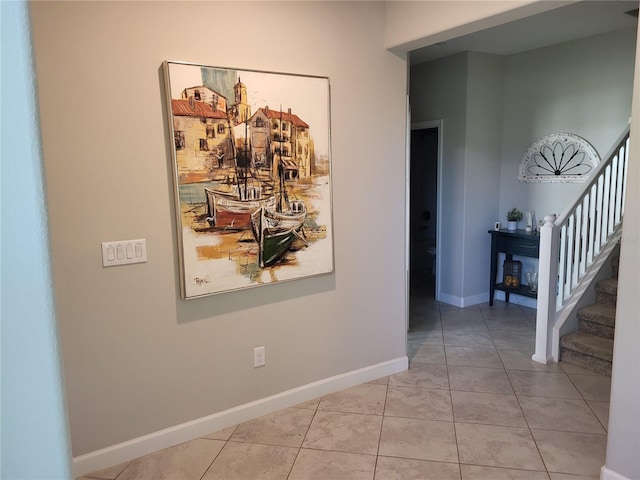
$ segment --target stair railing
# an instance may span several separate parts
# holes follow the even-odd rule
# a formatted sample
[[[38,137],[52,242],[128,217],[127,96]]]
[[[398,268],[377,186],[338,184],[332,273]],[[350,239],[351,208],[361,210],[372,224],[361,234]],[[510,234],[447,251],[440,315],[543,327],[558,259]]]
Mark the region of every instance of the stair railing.
[[[591,180],[585,187],[574,204],[563,212],[557,219],[555,215],[546,215],[540,230],[539,274],[536,325],[536,346],[532,360],[545,364],[550,361],[558,361],[557,356],[559,337],[553,333],[556,322],[571,296],[578,288],[589,269],[605,251],[605,246],[615,238],[623,218],[628,162],[629,136],[630,130],[628,126],[601,164],[596,167]]]

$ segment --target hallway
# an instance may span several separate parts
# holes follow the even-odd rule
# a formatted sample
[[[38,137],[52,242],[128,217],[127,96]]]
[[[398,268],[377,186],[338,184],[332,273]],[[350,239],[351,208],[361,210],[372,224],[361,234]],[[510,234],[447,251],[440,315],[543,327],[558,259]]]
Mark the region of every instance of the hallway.
[[[421,292],[421,282],[412,282],[417,293],[412,297],[410,331],[408,335],[409,370],[289,408],[82,478],[118,480],[235,480],[342,480],[422,479],[427,480],[597,480],[605,458],[610,379],[563,363],[544,366],[530,361],[534,338],[535,310],[497,301],[493,307],[484,304],[463,309],[441,304]]]

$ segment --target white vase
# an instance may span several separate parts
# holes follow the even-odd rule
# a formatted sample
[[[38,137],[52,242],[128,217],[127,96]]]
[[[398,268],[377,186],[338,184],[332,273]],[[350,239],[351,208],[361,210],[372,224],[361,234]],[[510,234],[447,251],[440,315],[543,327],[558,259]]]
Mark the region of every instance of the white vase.
[[[508,221],[508,230],[511,231],[516,231],[517,229],[518,222],[516,221]]]

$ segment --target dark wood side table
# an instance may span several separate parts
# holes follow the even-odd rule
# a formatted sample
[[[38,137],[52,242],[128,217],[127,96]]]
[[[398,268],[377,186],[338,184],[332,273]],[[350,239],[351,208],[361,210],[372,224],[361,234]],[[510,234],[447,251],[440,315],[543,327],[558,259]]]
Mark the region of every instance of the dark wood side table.
[[[537,298],[537,294],[530,292],[528,285],[522,285],[518,288],[508,288],[502,283],[496,283],[496,278],[498,270],[498,261],[499,253],[506,253],[506,260],[512,260],[514,255],[536,258],[539,258],[539,248],[540,238],[537,232],[528,232],[524,230],[512,231],[505,229],[487,231],[491,234],[491,256],[490,279],[490,293],[489,306],[493,305],[495,290],[500,290],[505,292],[505,300],[509,303],[509,295],[512,293],[533,298]]]

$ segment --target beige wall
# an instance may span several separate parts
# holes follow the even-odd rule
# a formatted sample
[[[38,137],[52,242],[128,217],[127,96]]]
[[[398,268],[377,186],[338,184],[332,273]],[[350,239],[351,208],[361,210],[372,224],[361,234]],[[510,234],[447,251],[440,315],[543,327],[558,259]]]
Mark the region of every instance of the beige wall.
[[[640,351],[640,323],[638,313],[638,294],[640,283],[640,141],[638,134],[640,130],[640,29],[637,38],[632,119],[630,130],[630,156],[627,185],[627,190],[621,248],[618,297],[617,307],[610,408],[608,431],[606,465],[602,476],[603,480],[635,479],[640,477],[640,460],[637,455],[640,450]]]
[[[382,3],[292,2],[33,2],[31,9],[49,211],[54,286],[62,347],[73,450],[76,456],[345,372],[405,356],[404,218],[405,62],[384,49],[384,7]],[[176,60],[210,65],[329,76],[331,81],[335,274],[188,301],[179,301],[172,178],[161,74],[162,60]],[[100,242],[146,237],[148,263],[104,269],[101,265]],[[252,368],[253,346],[266,345],[267,368]]]
[[[405,68],[382,49],[380,6],[368,4],[286,4],[287,9],[274,9],[272,4],[216,3],[207,6],[212,15],[190,14],[189,3],[33,3],[32,13],[40,98],[57,308],[63,346],[68,398],[76,455],[110,444],[318,378],[397,356],[403,349],[402,260],[402,162],[388,161],[403,155]],[[177,300],[177,264],[172,215],[169,158],[160,89],[159,65],[166,59],[306,73],[330,76],[333,88],[333,136],[336,275],[255,290],[250,295],[232,294],[185,303]],[[623,454],[607,458],[612,471],[637,472],[637,458],[624,455],[623,444],[637,447],[637,355],[637,327],[631,327],[637,301],[622,294],[619,314],[630,335],[616,346],[616,362],[631,365],[614,373],[609,451]],[[479,22],[496,12],[487,4],[468,19],[455,12],[417,16],[399,2],[387,2],[386,46],[393,47]],[[282,20],[294,40],[293,54],[281,59],[257,52],[251,39],[237,39],[236,23],[211,20],[236,16],[248,22],[247,31],[257,32]],[[147,264],[104,271],[100,268],[99,241],[146,236],[151,260]],[[370,204],[385,221],[385,228],[363,228],[353,210]],[[250,368],[250,349],[258,342],[267,343],[269,368],[257,372]],[[637,168],[631,177],[626,210],[637,211],[639,189]],[[362,118],[378,118],[380,105],[369,101],[384,93],[387,119],[382,125],[362,124]],[[637,217],[628,237],[637,259]],[[217,40],[213,48],[205,45],[214,24]],[[376,168],[359,181],[365,166],[377,159]],[[637,285],[639,271],[620,272]],[[385,257],[379,258],[379,245],[385,246]],[[407,37],[406,19],[413,21]],[[379,191],[394,193],[382,199]]]
[[[526,0],[461,0],[397,1],[386,1],[386,25],[385,46],[395,52],[405,52],[488,28],[572,3],[576,0],[552,0],[548,1]]]

